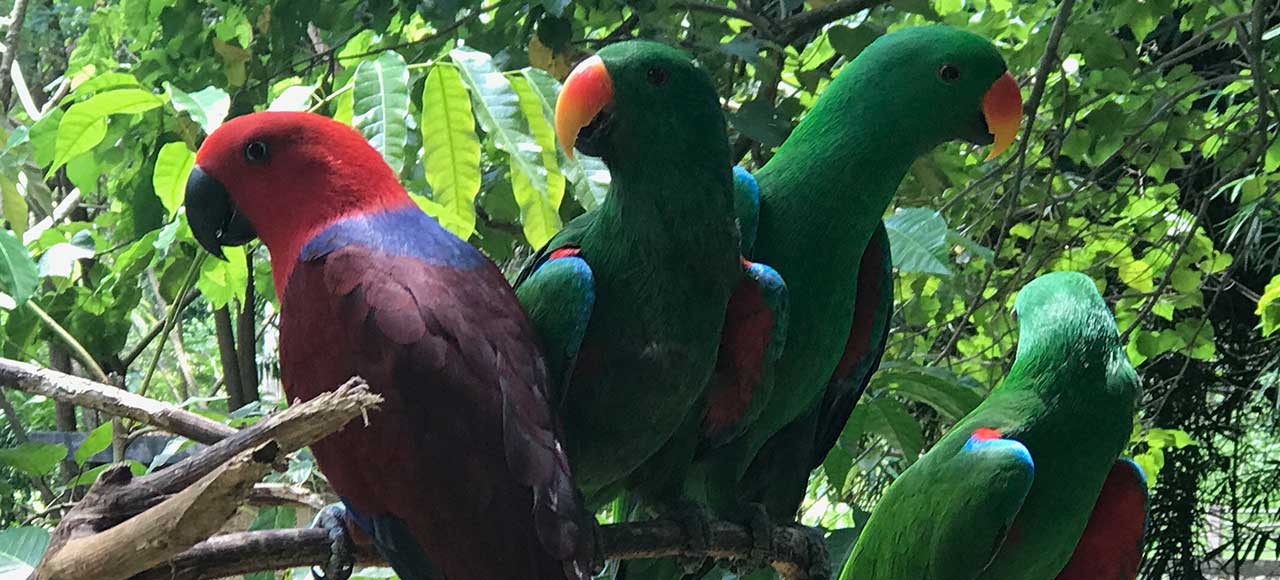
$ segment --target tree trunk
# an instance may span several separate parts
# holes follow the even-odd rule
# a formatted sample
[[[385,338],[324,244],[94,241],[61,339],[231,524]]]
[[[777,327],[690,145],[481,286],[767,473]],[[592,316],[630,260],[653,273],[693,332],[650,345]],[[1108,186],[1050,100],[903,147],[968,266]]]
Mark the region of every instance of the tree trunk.
[[[76,409],[74,404],[55,400],[54,405],[56,430],[64,432],[73,432],[77,431]],[[70,354],[55,341],[49,341],[48,347],[49,351],[51,368],[67,374],[73,374],[72,364]],[[60,462],[60,481],[64,483],[68,481],[78,473],[78,467],[72,459],[65,459]]]
[[[249,275],[243,304],[237,318],[237,354],[240,377],[240,385],[243,404],[259,400],[259,380],[256,361],[256,332],[255,325],[256,301],[253,272],[254,268],[252,252],[245,252],[246,264]]]
[[[232,328],[231,315],[228,306],[214,310],[214,318],[223,375],[223,380],[228,396],[228,410],[233,411],[241,407],[245,404],[241,387],[241,374],[239,368],[239,360]]]

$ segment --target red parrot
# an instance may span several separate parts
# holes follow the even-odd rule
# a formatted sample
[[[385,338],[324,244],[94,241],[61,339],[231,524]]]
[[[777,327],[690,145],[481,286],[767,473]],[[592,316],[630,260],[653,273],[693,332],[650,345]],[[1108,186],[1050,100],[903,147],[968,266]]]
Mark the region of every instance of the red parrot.
[[[348,519],[368,534],[402,579],[495,580],[587,579],[590,575],[590,535],[548,402],[545,364],[528,321],[498,268],[473,247],[449,233],[416,206],[380,155],[353,128],[315,114],[268,112],[237,117],[211,134],[200,149],[186,191],[187,216],[197,242],[218,257],[221,246],[245,243],[257,235],[268,248],[280,303],[280,367],[288,398],[307,400],[359,374],[385,401],[379,410],[312,445],[321,469],[346,506]]]

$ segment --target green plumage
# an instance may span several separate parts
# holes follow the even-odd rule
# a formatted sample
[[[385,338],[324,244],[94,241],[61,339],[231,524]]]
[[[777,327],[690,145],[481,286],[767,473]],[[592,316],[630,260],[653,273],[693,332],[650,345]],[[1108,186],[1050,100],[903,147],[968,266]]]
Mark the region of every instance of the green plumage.
[[[906,29],[877,39],[838,74],[810,111],[772,159],[756,175],[761,191],[761,213],[752,259],[772,265],[786,281],[791,300],[787,345],[779,362],[772,398],[758,420],[739,441],[709,453],[702,463],[712,479],[723,479],[726,470],[741,481],[744,473],[775,474],[788,480],[776,482],[790,490],[807,477],[809,456],[818,452],[811,437],[761,448],[778,433],[804,431],[805,426],[787,427],[796,421],[812,421],[827,389],[843,354],[853,325],[859,272],[863,254],[897,188],[913,161],[939,144],[956,139],[991,140],[982,116],[982,96],[1007,67],[993,45],[980,36],[941,25]],[[770,501],[773,518],[791,518],[799,504],[798,500]],[[759,490],[747,499],[762,501],[775,483],[756,480],[749,484]],[[944,64],[960,70],[959,79],[949,83],[939,77]],[[725,490],[711,483],[709,494],[745,496],[745,489]],[[796,455],[805,455],[805,462],[795,462]]]
[[[1005,380],[977,407],[891,485],[873,511],[840,580],[1044,580],[1056,577],[1071,557],[1109,471],[1128,441],[1139,390],[1138,377],[1127,359],[1113,317],[1091,279],[1079,273],[1061,272],[1041,276],[1021,290],[1014,305],[1020,320],[1020,337],[1014,364]]]
[[[568,386],[557,395],[575,475],[590,503],[599,505],[646,462],[645,474],[660,474],[671,479],[637,481],[631,486],[646,495],[670,492],[693,457],[701,400],[714,368],[729,295],[741,276],[727,134],[711,78],[695,67],[685,53],[656,43],[635,41],[608,46],[598,53],[612,79],[614,98],[603,129],[592,135],[592,148],[608,163],[613,182],[602,206],[577,218],[543,248],[517,282],[517,293],[543,339],[556,384]],[[558,248],[578,248],[594,279],[594,301],[580,349],[564,344],[581,309],[581,281],[563,269],[558,273],[539,266]]]

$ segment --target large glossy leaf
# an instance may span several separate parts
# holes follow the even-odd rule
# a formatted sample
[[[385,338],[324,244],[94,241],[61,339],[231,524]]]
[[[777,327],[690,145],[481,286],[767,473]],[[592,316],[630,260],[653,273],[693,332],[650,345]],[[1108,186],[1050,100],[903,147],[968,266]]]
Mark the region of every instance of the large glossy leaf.
[[[547,173],[542,164],[542,149],[531,135],[517,95],[509,80],[494,66],[489,55],[460,47],[450,52],[451,59],[458,67],[462,79],[470,90],[477,120],[495,146],[508,155],[513,183],[522,178],[540,195],[544,195],[547,187]]]
[[[609,171],[600,158],[589,156],[578,151],[573,158],[569,158],[559,146],[556,146],[557,161],[565,176],[573,185],[574,198],[587,210],[593,209],[602,203],[607,194],[611,177]],[[544,115],[550,124],[554,122],[554,106],[561,84],[544,71],[533,68],[525,68],[520,72],[529,82],[542,106]]]
[[[48,531],[42,528],[30,526],[0,530],[0,578],[15,580],[25,578],[31,573],[39,562],[47,547],[50,537]]]
[[[896,393],[927,404],[934,408],[954,421],[959,419],[974,409],[981,402],[982,397],[975,382],[961,378],[944,369],[936,367],[928,367],[896,361],[884,362],[873,378],[873,387],[891,386]]]
[[[12,448],[0,449],[0,464],[7,465],[25,474],[38,477],[46,475],[52,472],[60,461],[67,456],[67,448],[61,445],[45,443],[29,442]]]
[[[951,268],[940,258],[945,255],[948,230],[945,219],[935,210],[927,208],[906,208],[900,209],[884,221],[892,248],[894,266],[902,272],[920,272],[948,276],[952,274]]]
[[[542,164],[546,171],[547,187],[544,195],[521,195],[537,193],[515,189],[516,199],[520,207],[524,232],[530,243],[537,248],[550,239],[562,226],[558,212],[566,184],[565,178],[559,169],[555,133],[551,119],[547,117],[539,94],[525,75],[510,78],[511,83],[519,98],[519,102],[533,137],[541,149]]]
[[[47,173],[51,174],[73,157],[88,151],[97,145],[105,137],[108,117],[115,114],[134,114],[144,112],[158,107],[164,103],[164,98],[139,88],[123,88],[100,93],[70,107],[60,121],[55,147],[54,162]]]
[[[154,192],[161,201],[171,219],[182,205],[187,180],[194,166],[195,155],[184,142],[169,142],[160,148],[154,168],[152,181]]]
[[[248,274],[243,247],[223,247],[226,260],[206,259],[201,266],[201,271],[196,283],[197,287],[214,308],[221,308],[233,299],[243,299],[248,278]]]
[[[474,233],[476,216],[474,201],[481,184],[480,161],[481,147],[476,131],[470,98],[457,70],[451,66],[439,65],[432,68],[423,86],[421,126],[426,178],[431,187],[433,200],[441,207],[438,218],[443,226],[463,239],[467,239]]]
[[[20,237],[27,230],[29,207],[16,182],[8,175],[0,175],[0,210],[3,214],[4,219],[16,235]]]
[[[106,449],[111,445],[113,433],[113,423],[108,420],[91,431],[76,449],[73,457],[77,465],[83,466],[85,462],[94,455]]]
[[[886,440],[892,447],[901,451],[908,464],[913,463],[919,456],[924,444],[923,434],[919,423],[900,402],[888,397],[883,397],[864,402],[861,406],[867,407],[867,430],[878,434]]]
[[[391,168],[398,174],[403,170],[405,163],[405,150],[408,134],[407,119],[410,99],[409,90],[409,73],[403,57],[393,51],[386,51],[374,59],[361,62],[355,71],[353,94],[353,124],[381,154]]]
[[[15,306],[26,302],[35,292],[37,285],[37,267],[26,248],[18,238],[10,230],[0,230],[0,290],[11,297]]]
[[[187,93],[166,82],[165,88],[169,95],[172,106],[180,113],[185,113],[202,128],[206,134],[212,133],[225,119],[229,112],[231,101],[230,96],[220,88],[210,86],[193,93]]]

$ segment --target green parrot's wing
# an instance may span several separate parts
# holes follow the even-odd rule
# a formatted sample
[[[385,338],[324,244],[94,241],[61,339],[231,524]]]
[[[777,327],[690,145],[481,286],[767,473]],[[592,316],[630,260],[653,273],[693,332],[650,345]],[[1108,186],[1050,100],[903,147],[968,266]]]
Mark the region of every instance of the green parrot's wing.
[[[581,348],[595,303],[595,283],[591,266],[578,254],[577,237],[586,222],[585,215],[572,222],[536,254],[519,274],[515,283],[515,291],[541,341],[553,389],[552,400],[555,406],[564,400],[571,372]]]
[[[1148,487],[1142,469],[1130,459],[1122,458],[1114,464],[1105,481],[1082,536],[1068,564],[1057,576],[1055,580],[1132,580],[1136,578],[1143,551],[1148,503]]]
[[[750,256],[753,249],[759,223],[760,205],[760,188],[754,177],[745,169],[736,165],[733,169],[735,210],[741,237],[741,253],[745,256]]]
[[[933,450],[905,472],[891,485],[873,512],[840,576],[841,580],[973,580],[987,567],[1003,543],[1030,489],[1034,475],[1034,465],[1029,452],[1020,442],[1003,438],[993,429],[979,428],[962,444],[954,438],[946,438]]]
[[[788,308],[788,298],[785,284],[778,273],[766,265],[743,260],[744,276],[730,297],[706,411],[702,425],[704,445],[718,445],[738,435],[757,417],[767,401],[772,387],[774,367],[785,346]]]
[[[882,220],[864,251],[858,274],[853,322],[844,351],[824,391],[817,418],[818,422],[809,471],[821,465],[846,425],[853,410],[880,364],[885,350],[894,304],[894,286],[890,242]]]

